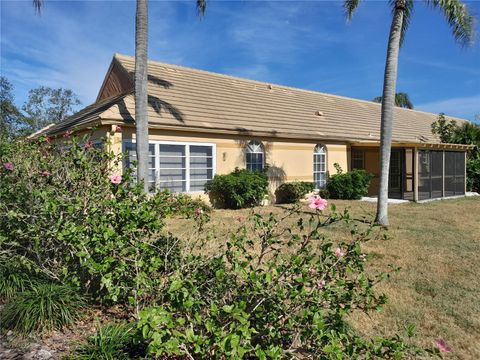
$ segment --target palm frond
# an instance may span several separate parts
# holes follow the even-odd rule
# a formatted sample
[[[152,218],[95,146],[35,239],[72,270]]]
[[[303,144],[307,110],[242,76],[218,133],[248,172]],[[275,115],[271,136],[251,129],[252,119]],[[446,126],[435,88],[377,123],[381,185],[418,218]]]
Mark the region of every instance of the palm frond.
[[[344,0],[343,6],[345,11],[345,14],[349,22],[350,21],[351,21],[353,14],[357,8],[360,2],[360,0]]]
[[[35,10],[39,15],[41,12],[41,10],[43,6],[43,1],[45,0],[33,0],[33,5]]]
[[[196,0],[196,4],[198,15],[201,17],[203,17],[205,13],[206,9],[206,0]]]
[[[475,37],[475,19],[471,14],[466,4],[459,0],[425,0],[426,3],[433,8],[438,9],[443,13],[452,30],[455,40],[463,46],[472,45]]]
[[[373,99],[372,100],[372,101],[377,103],[381,103],[383,98],[382,96],[378,96]]]

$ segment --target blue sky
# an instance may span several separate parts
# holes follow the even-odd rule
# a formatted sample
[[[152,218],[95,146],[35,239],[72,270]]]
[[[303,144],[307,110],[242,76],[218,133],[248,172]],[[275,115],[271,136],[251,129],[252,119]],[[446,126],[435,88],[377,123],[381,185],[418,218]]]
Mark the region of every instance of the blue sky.
[[[194,1],[150,1],[149,57],[155,60],[264,81],[368,100],[381,94],[387,38],[391,16],[387,1],[363,1],[351,24],[346,22],[340,1],[208,1],[206,16],[201,20],[197,18]],[[9,79],[15,86],[16,103],[22,104],[29,89],[42,85],[70,88],[76,92],[85,106],[94,101],[114,52],[134,55],[134,1],[46,1],[41,17],[35,14],[30,0],[1,1],[1,74]],[[397,90],[407,92],[417,109],[472,119],[480,112],[480,39],[473,48],[462,48],[456,44],[441,13],[426,7],[418,1],[404,46],[401,50]],[[468,2],[473,13],[480,17],[480,1]]]

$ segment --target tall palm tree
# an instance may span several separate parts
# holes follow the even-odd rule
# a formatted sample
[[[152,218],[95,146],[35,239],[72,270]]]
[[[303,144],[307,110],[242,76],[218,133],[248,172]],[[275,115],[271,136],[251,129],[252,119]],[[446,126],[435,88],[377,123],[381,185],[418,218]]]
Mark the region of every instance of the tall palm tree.
[[[399,50],[405,37],[414,6],[414,0],[390,0],[393,14],[389,37],[384,75],[381,116],[380,161],[380,180],[376,219],[377,223],[384,226],[389,226],[388,213],[388,184],[392,133],[398,62]],[[467,45],[472,43],[474,35],[474,19],[465,4],[460,0],[424,0],[426,5],[441,11],[452,29],[454,38],[462,45]],[[344,8],[349,21],[352,17],[359,5],[360,0],[344,0]]]
[[[136,5],[135,56],[135,110],[136,132],[137,175],[137,179],[139,183],[143,183],[144,191],[148,192],[148,102],[148,0],[137,0]],[[203,16],[206,9],[206,0],[196,0],[196,5],[199,16]]]
[[[148,0],[137,0],[136,5],[135,49],[135,73],[134,77],[135,85],[135,109],[136,131],[137,176],[137,181],[143,184],[144,191],[148,193],[148,90]],[[204,15],[206,8],[206,0],[196,0],[196,5],[198,13],[200,17]],[[35,10],[40,13],[44,0],[32,0]]]
[[[395,94],[395,106],[409,109],[413,109],[414,107],[410,99],[408,94],[403,92],[399,92]],[[381,103],[383,98],[382,96],[377,96],[379,97],[375,97],[372,101],[374,102]]]

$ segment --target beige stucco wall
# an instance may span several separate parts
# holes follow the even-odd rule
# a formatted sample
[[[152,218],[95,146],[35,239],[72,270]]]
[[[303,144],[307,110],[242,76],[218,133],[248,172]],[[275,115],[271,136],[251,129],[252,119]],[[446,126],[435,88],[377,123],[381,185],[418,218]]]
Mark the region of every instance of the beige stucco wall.
[[[282,140],[271,138],[254,138],[263,143],[265,150],[265,160],[270,168],[271,195],[273,195],[276,187],[281,183],[288,181],[313,181],[313,152],[317,143],[312,141]],[[169,131],[151,129],[149,136],[152,141],[173,141],[194,143],[195,142],[216,144],[216,174],[228,174],[236,168],[245,168],[245,146],[253,138],[245,136],[232,136],[189,132]],[[349,149],[346,144],[336,143],[322,143],[327,148],[327,169],[330,174],[336,174],[334,163],[338,163],[346,172],[349,168]],[[121,151],[122,141],[135,139],[134,129],[124,127],[122,133],[109,134],[112,150],[116,152]]]

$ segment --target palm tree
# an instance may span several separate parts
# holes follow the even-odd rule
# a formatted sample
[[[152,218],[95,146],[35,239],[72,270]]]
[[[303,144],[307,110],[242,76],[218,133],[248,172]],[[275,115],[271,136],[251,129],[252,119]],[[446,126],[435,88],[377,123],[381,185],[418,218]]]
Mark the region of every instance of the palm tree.
[[[148,107],[148,0],[137,0],[136,7],[135,52],[135,110],[136,132],[137,175],[137,179],[139,183],[143,182],[144,191],[148,193],[148,113],[147,115]],[[206,0],[196,0],[196,5],[199,16],[203,16],[206,9]]]
[[[397,73],[399,50],[405,37],[414,6],[414,0],[390,0],[393,14],[389,37],[384,75],[381,116],[380,159],[380,180],[376,219],[377,223],[384,226],[389,226],[388,213],[388,183],[391,147],[392,130],[395,100]],[[463,2],[459,0],[423,0],[427,5],[441,11],[452,29],[454,38],[462,45],[467,45],[472,43],[474,35],[474,19]],[[349,21],[352,17],[359,5],[360,0],[344,0],[344,8]]]
[[[395,106],[409,109],[413,109],[414,107],[410,99],[408,94],[403,92],[399,92],[395,94]],[[381,103],[383,98],[382,96],[377,96],[379,97],[375,97],[372,101],[374,102]]]
[[[135,85],[135,108],[136,130],[137,177],[138,183],[143,183],[144,192],[148,192],[148,96],[148,0],[137,0],[136,5],[135,51],[135,73],[134,77]],[[196,0],[196,5],[198,13],[200,17],[204,15],[206,8],[206,0]],[[43,4],[43,0],[33,0],[33,4],[36,11],[40,14]]]

